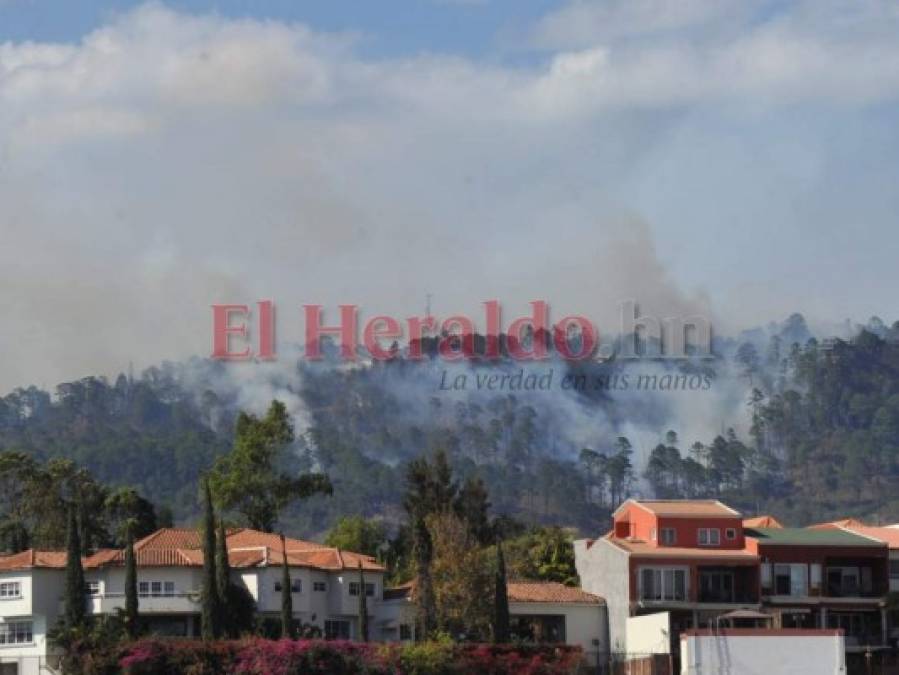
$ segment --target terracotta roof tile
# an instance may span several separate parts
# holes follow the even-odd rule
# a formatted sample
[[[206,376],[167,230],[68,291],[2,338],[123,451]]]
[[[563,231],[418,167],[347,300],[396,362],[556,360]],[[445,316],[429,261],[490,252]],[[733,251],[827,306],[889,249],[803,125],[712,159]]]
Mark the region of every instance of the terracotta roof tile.
[[[604,600],[600,597],[586,592],[578,588],[569,587],[557,582],[513,581],[507,584],[508,598],[510,602],[541,603],[563,603],[604,604]]]
[[[622,504],[616,512],[629,503],[634,504],[656,515],[677,517],[690,516],[735,517],[740,517],[740,513],[716,500],[657,500],[629,499]]]
[[[782,523],[772,516],[768,515],[764,515],[746,519],[743,520],[743,527],[768,528],[781,528],[783,527]]]
[[[180,528],[163,528],[135,543],[136,564],[140,567],[199,567],[204,563],[199,534],[196,530]],[[314,568],[328,570],[357,569],[361,561],[364,570],[384,571],[384,567],[371,557],[293,538],[285,538],[289,566]],[[227,535],[229,560],[234,567],[245,568],[257,566],[284,564],[280,536],[248,529],[237,529]],[[14,555],[0,557],[0,571],[26,569],[37,567],[65,568],[66,552],[28,550]],[[124,565],[124,549],[102,549],[82,559],[87,569]]]
[[[710,558],[736,560],[750,562],[758,561],[758,556],[745,549],[694,548],[663,546],[657,546],[641,540],[617,538],[611,535],[606,535],[603,539],[616,546],[632,554],[647,557],[678,558]]]

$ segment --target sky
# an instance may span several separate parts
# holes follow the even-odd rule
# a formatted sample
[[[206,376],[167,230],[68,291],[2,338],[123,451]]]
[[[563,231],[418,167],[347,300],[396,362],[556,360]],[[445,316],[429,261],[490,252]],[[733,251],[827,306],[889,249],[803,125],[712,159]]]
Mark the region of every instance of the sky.
[[[899,286],[899,189],[899,5],[886,0],[573,0],[423,0],[303,2],[60,2],[0,0],[0,282],[5,327],[0,334],[0,390],[57,382],[210,353],[212,303],[275,300],[281,341],[302,338],[301,305],[322,303],[331,319],[339,302],[358,304],[364,316],[421,314],[429,292],[436,316],[479,312],[482,301],[499,298],[510,320],[536,298],[549,301],[554,318],[572,312],[590,316],[606,334],[619,326],[619,302],[633,299],[654,316],[707,315],[718,333],[734,333],[800,311],[821,330],[876,314],[889,323],[899,318],[895,289]]]

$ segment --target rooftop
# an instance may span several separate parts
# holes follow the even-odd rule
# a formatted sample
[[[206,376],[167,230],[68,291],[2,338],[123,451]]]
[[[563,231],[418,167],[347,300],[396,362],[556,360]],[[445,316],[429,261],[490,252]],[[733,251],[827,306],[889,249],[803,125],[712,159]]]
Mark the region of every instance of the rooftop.
[[[507,595],[510,602],[526,603],[571,604],[582,604],[601,605],[606,603],[603,598],[574,587],[570,587],[557,582],[551,582],[527,580],[517,580],[507,582]],[[416,586],[416,580],[384,590],[384,600],[390,600],[403,599],[412,600],[415,594]]]
[[[769,515],[762,515],[742,520],[744,528],[783,528],[783,524],[773,516]]]
[[[693,516],[700,516],[734,518],[741,517],[740,513],[717,500],[660,500],[628,499],[617,509],[616,513],[630,503],[634,504],[658,516],[678,517]]]
[[[758,556],[744,549],[698,548],[675,547],[669,546],[658,546],[642,540],[617,538],[610,534],[603,537],[610,543],[632,554],[647,557],[674,558],[686,558],[728,560],[751,562],[758,562]]]
[[[200,539],[197,530],[180,528],[162,528],[135,543],[135,556],[138,567],[199,567],[204,563]],[[371,571],[383,571],[384,567],[372,557],[294,538],[285,538],[287,564],[292,567],[305,567],[331,571],[362,568]],[[283,564],[284,556],[279,535],[241,528],[229,532],[226,536],[230,564],[237,569]],[[0,571],[40,568],[64,569],[67,555],[64,551],[37,551],[32,549],[15,554],[0,557]],[[94,569],[109,566],[118,566],[124,564],[124,549],[101,549],[81,559],[85,569]]]
[[[756,540],[761,544],[771,545],[826,546],[846,546],[879,548],[883,547],[883,543],[842,529],[779,528],[750,528],[745,530],[745,535]]]
[[[604,603],[603,599],[598,596],[584,591],[578,588],[571,587],[555,582],[517,581],[511,581],[506,585],[509,602],[536,603],[570,603],[593,604],[599,605]]]

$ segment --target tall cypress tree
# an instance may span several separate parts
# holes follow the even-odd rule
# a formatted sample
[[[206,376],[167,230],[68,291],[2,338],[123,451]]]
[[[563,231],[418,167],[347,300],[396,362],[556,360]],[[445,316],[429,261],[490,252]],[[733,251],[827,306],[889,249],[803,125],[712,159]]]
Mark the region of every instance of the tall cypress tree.
[[[282,570],[281,634],[281,638],[290,639],[294,639],[294,628],[291,583],[287,557],[285,536],[281,532],[280,537],[283,561]]]
[[[204,507],[203,538],[203,554],[204,562],[202,588],[202,609],[201,624],[202,636],[204,640],[211,640],[220,637],[220,617],[221,603],[218,595],[215,560],[216,548],[216,540],[215,519],[209,482],[208,478],[204,478],[203,485]]]
[[[220,517],[218,530],[216,556],[216,582],[217,592],[221,608],[221,626],[223,633],[231,636],[233,632],[233,622],[231,618],[229,603],[230,567],[228,558],[226,532],[223,521]]]
[[[125,625],[128,636],[133,639],[139,634],[139,605],[137,585],[137,575],[134,543],[133,524],[129,522],[127,526],[127,536],[125,552]]]
[[[506,569],[503,550],[501,543],[497,543],[497,561],[495,589],[493,636],[495,643],[508,643],[510,639],[510,623]]]
[[[359,584],[360,588],[359,603],[359,637],[362,642],[369,642],[369,628],[367,602],[367,597],[365,580],[362,561],[360,559],[359,564]]]
[[[85,583],[81,557],[81,540],[74,506],[70,506],[68,515],[67,534],[67,551],[64,604],[64,616],[67,627],[72,628],[81,626],[85,623],[86,611]]]

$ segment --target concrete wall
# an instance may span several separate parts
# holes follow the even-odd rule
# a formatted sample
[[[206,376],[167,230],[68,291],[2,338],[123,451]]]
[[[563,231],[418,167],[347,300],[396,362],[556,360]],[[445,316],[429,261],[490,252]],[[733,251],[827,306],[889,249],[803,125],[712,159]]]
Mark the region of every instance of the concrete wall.
[[[630,614],[630,577],[627,553],[604,539],[598,539],[588,549],[586,540],[578,540],[574,541],[576,569],[580,577],[582,589],[599,596],[605,600],[606,604],[608,635],[602,642],[613,652],[624,652],[626,648],[626,622]]]
[[[844,638],[833,631],[803,631],[755,631],[756,635],[750,635],[751,631],[726,631],[721,634],[685,634],[681,640],[681,675],[846,675]]]
[[[628,618],[626,624],[626,644],[629,658],[657,654],[668,654],[671,649],[670,626],[670,612],[659,612],[642,616]]]

